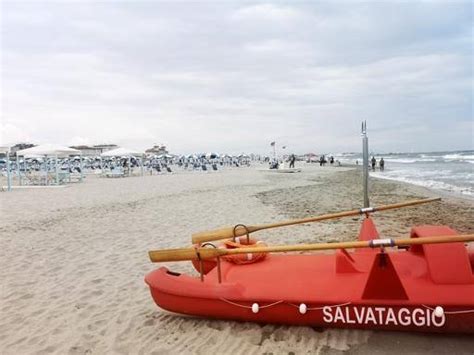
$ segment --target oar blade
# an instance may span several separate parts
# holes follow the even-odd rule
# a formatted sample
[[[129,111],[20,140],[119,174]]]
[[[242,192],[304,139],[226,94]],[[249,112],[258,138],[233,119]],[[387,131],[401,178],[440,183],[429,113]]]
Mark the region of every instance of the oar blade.
[[[149,257],[152,262],[162,262],[181,261],[192,260],[198,257],[196,255],[196,250],[193,248],[178,248],[180,249],[175,249],[155,250],[149,251]]]
[[[232,238],[235,234],[236,237],[245,235],[247,232],[252,232],[256,230],[255,227],[250,227],[237,226],[236,228],[232,227],[228,227],[215,230],[196,233],[192,235],[192,244],[198,244],[212,241]]]
[[[200,258],[205,259],[209,259],[214,258],[220,255],[220,249],[206,248],[181,248],[177,249],[173,249],[155,250],[149,251],[149,257],[152,262],[167,262],[180,261],[197,260]]]

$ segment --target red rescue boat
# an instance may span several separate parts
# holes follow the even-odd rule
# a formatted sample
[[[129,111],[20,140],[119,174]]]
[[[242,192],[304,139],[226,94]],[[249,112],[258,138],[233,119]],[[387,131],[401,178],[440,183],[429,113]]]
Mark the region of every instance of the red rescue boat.
[[[208,274],[195,277],[173,272],[163,267],[148,274],[145,279],[150,288],[153,299],[159,307],[173,312],[210,318],[319,327],[350,328],[453,333],[474,333],[474,252],[461,242],[449,242],[445,244],[413,245],[406,249],[390,250],[381,248],[349,250],[341,249],[332,254],[292,255],[271,254],[253,263],[242,264],[223,259],[217,267],[211,268],[207,260]],[[458,235],[455,231],[446,226],[419,226],[412,229],[411,238]],[[359,237],[361,241],[377,239],[378,234],[370,217],[363,221]]]

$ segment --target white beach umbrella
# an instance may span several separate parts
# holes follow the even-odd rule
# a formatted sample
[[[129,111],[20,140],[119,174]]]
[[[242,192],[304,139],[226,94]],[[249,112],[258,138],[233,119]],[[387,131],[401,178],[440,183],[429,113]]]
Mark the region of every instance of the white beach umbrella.
[[[33,147],[17,151],[17,156],[30,157],[48,156],[57,157],[67,157],[71,155],[80,155],[83,153],[79,150],[63,146],[52,144],[44,144]]]
[[[216,159],[220,157],[218,153],[217,153],[210,152],[206,154],[206,158],[209,159]]]

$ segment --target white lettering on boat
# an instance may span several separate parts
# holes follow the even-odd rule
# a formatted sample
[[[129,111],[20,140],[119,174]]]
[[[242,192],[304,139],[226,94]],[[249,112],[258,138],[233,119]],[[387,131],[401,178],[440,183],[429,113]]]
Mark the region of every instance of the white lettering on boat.
[[[394,325],[423,327],[428,326],[442,327],[446,321],[446,317],[444,313],[440,316],[436,316],[434,312],[430,309],[416,308],[412,309],[404,308],[395,309],[391,307],[340,306],[334,307],[326,306],[322,308],[324,322],[329,323],[335,323],[373,325]]]

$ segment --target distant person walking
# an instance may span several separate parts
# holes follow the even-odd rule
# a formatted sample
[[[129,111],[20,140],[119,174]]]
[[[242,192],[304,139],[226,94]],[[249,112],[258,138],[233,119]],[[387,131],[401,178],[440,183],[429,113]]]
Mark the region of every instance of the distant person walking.
[[[375,171],[376,164],[376,160],[374,156],[373,156],[371,160],[371,162],[372,170]]]
[[[322,155],[320,158],[320,166],[325,166],[323,165],[327,162],[325,156],[326,155]]]
[[[382,157],[379,162],[380,170],[380,171],[384,171],[384,162],[385,164],[383,157]]]
[[[294,168],[295,166],[295,161],[296,159],[294,154],[292,154],[290,158],[290,161],[289,168]]]

